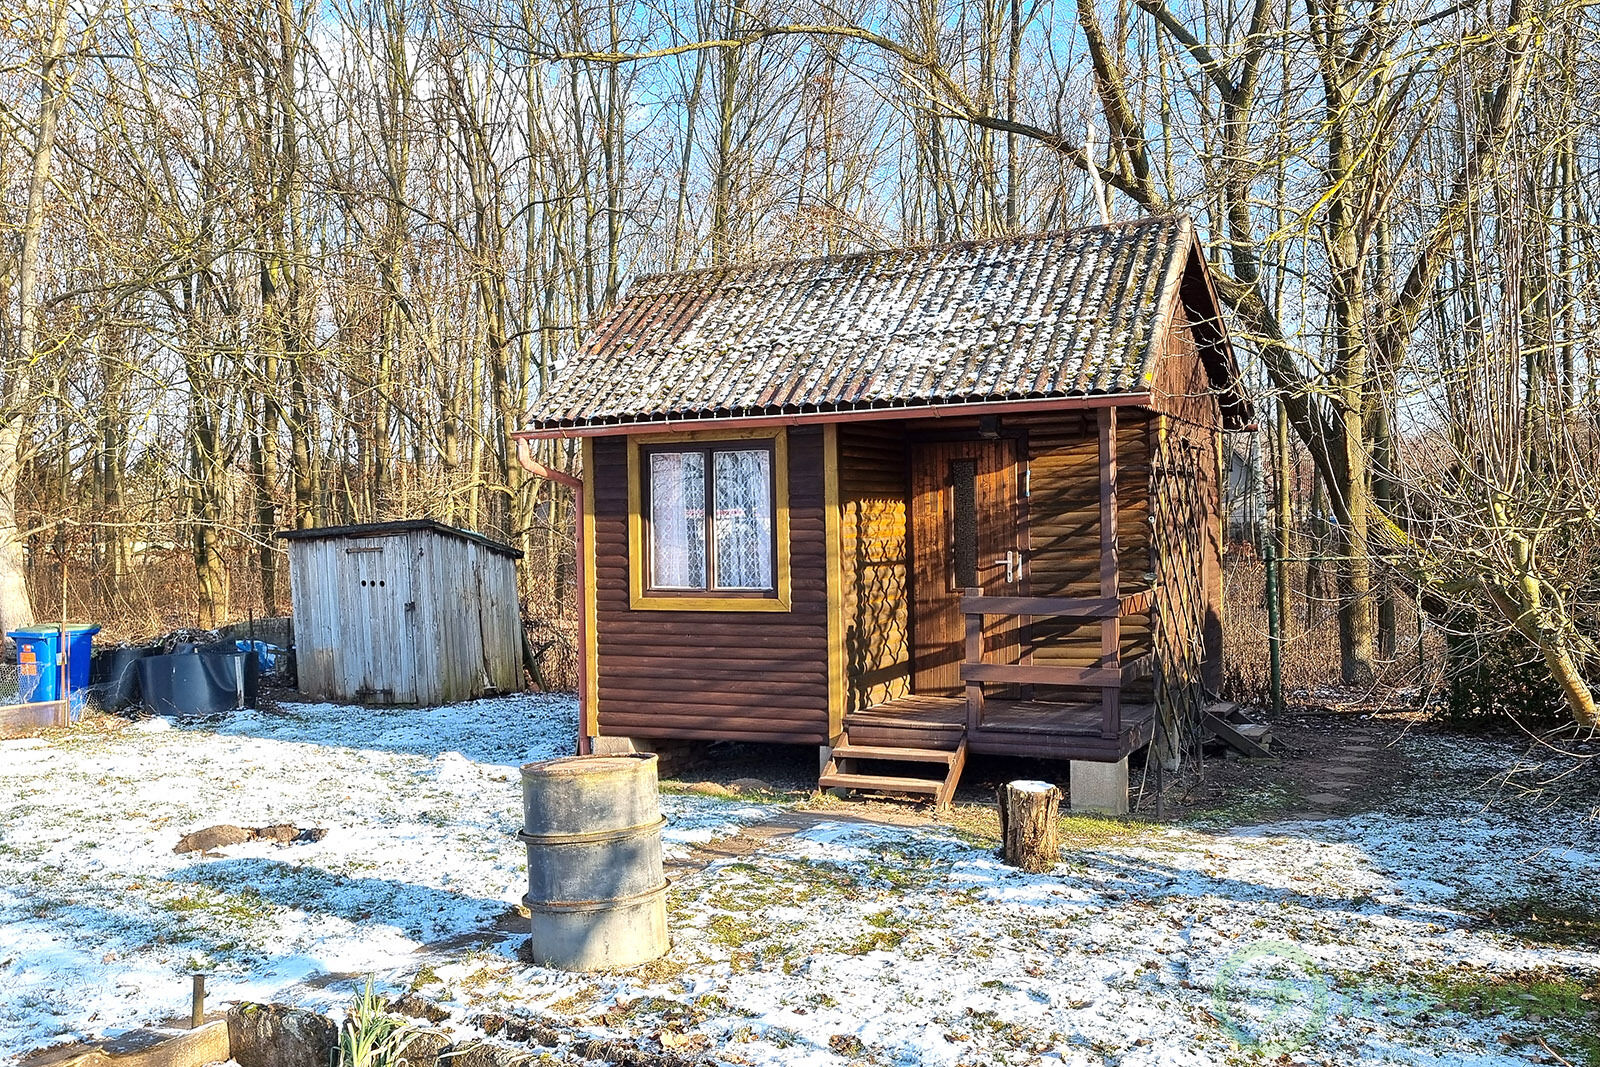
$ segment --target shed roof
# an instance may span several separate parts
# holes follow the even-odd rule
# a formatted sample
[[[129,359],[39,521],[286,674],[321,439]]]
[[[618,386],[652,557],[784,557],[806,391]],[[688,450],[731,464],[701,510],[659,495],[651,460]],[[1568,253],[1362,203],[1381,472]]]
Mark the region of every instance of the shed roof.
[[[392,536],[413,532],[429,532],[474,543],[491,551],[519,560],[524,553],[514,547],[491,539],[479,533],[451,526],[430,518],[419,518],[362,524],[277,531],[275,537],[290,541],[301,541],[340,538],[356,538]]]
[[[1195,333],[1213,385],[1225,391],[1224,412],[1235,425],[1248,417],[1235,364],[1188,217],[1170,216],[1027,237],[645,276],[636,280],[530,412],[530,433],[633,424],[1058,398],[1145,395],[1177,304],[1208,327]]]

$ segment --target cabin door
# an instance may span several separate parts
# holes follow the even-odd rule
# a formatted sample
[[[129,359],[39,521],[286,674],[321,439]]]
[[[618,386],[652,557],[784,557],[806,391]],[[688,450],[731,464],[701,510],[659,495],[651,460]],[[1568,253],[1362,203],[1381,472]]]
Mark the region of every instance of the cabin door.
[[[959,671],[966,652],[961,598],[966,587],[978,587],[990,595],[1025,595],[1027,588],[1019,490],[1019,441],[1014,438],[914,443],[911,449],[913,691],[924,695],[960,696],[964,690]],[[1003,662],[1004,650],[1017,644],[1017,622],[991,616],[985,632],[986,651]]]

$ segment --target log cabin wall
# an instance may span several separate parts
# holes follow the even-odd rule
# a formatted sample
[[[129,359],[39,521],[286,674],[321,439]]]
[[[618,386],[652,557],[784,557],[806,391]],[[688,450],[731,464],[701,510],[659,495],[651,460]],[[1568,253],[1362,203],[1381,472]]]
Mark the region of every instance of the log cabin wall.
[[[846,707],[853,711],[907,695],[911,690],[911,651],[908,584],[907,457],[903,424],[841,424],[838,433],[838,464],[845,659],[847,674]]]
[[[1218,692],[1222,683],[1221,480],[1219,471],[1221,419],[1219,406],[1196,347],[1194,332],[1180,303],[1169,332],[1167,352],[1158,365],[1152,383],[1153,408],[1161,415],[1150,431],[1155,473],[1152,491],[1158,517],[1154,527],[1164,610],[1161,639],[1163,666],[1175,684],[1195,689],[1188,702],[1196,708],[1203,699],[1199,686]]]
[[[1005,421],[1028,432],[1029,494],[1026,500],[1028,532],[1028,596],[1096,597],[1100,595],[1100,517],[1098,435],[1094,411]],[[1118,564],[1121,593],[1130,593],[1150,586],[1152,565],[1148,518],[1150,458],[1147,430],[1148,412],[1124,407],[1117,412],[1117,502]],[[1039,620],[1033,622],[1025,649],[1034,664],[1085,667],[1097,665],[1101,656],[1101,627],[1099,621]],[[1151,649],[1149,614],[1124,617],[1121,628],[1121,656],[1124,663]],[[1041,699],[1091,696],[1088,690],[1039,690]],[[1140,700],[1149,683],[1130,685],[1127,698]]]
[[[627,439],[621,436],[597,438],[593,444],[594,574],[597,721],[600,734],[655,739],[721,739],[763,742],[824,744],[828,739],[829,666],[822,428],[813,426],[788,429],[788,498],[792,585],[790,611],[632,610],[629,597]],[[706,432],[705,441],[720,440],[715,432]]]

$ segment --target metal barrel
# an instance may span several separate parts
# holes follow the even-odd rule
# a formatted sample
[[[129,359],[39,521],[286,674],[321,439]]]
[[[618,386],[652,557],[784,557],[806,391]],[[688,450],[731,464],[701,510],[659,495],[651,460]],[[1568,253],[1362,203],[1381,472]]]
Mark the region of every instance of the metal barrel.
[[[528,893],[523,899],[531,914],[531,956],[540,965],[579,971],[626,969],[660,957],[668,948],[660,832],[665,820],[658,809],[656,757],[652,754],[612,756],[579,756],[528,764],[521,767],[525,824],[518,836],[528,850]]]

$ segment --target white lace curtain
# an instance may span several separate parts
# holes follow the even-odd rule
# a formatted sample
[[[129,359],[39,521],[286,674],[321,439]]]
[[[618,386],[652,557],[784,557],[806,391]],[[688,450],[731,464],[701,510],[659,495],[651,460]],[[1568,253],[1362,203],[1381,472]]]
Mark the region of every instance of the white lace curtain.
[[[716,587],[723,589],[767,589],[773,586],[772,529],[773,508],[771,499],[770,452],[762,450],[720,451],[714,453],[714,524],[716,573]]]
[[[657,452],[650,455],[650,512],[652,585],[659,588],[678,589],[706,588],[706,553],[704,512],[705,490],[705,455],[699,452]]]
[[[711,451],[711,523],[706,519],[706,453],[695,451],[666,451],[650,453],[650,549],[651,583],[655,588],[686,589],[762,590],[774,587],[771,476],[771,452],[765,449]],[[714,544],[715,573],[713,582],[707,583],[707,527]]]

